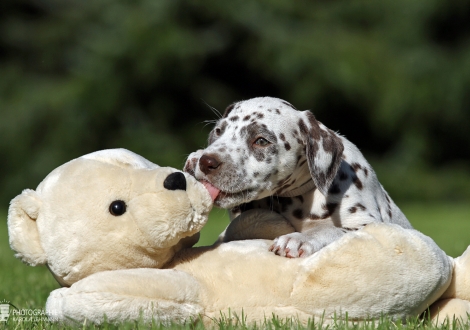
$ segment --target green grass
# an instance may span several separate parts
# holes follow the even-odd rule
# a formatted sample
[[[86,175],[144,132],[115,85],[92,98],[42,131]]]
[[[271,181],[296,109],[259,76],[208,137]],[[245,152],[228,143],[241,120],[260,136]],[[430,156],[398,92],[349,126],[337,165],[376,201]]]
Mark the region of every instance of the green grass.
[[[400,205],[402,210],[415,228],[433,239],[449,256],[456,257],[461,255],[470,244],[470,204],[416,204]]]
[[[15,259],[9,247],[5,216],[3,211],[0,215],[0,301],[7,300],[20,309],[43,309],[48,295],[53,290],[59,287],[49,272],[45,267],[30,267]],[[411,204],[400,206],[415,228],[434,239],[441,248],[448,254],[455,257],[461,255],[470,243],[470,205],[456,204]],[[336,325],[325,327],[318,324],[306,327],[312,329],[328,328],[333,329],[410,329],[421,328],[432,329],[432,326],[424,324],[418,320],[411,320],[409,324],[404,326],[386,318],[360,325],[346,324],[339,320]],[[201,233],[201,239],[198,245],[210,245],[216,240],[219,234],[228,224],[228,218],[226,212],[215,208],[208,223]],[[41,321],[37,322],[14,322],[11,317],[7,323],[0,322],[0,329],[62,329],[62,327]],[[273,318],[257,328],[278,329],[306,328],[294,322]],[[218,328],[223,329],[241,329],[246,328],[241,320],[237,325],[222,318]],[[122,324],[119,329],[146,329],[150,327],[137,323]],[[91,326],[82,327],[88,329],[118,329],[111,325]],[[469,328],[467,323],[465,327],[450,324],[444,329]],[[188,326],[176,326],[182,329],[188,328],[195,329],[202,328],[201,324],[194,327]],[[160,329],[161,327],[154,325],[151,329]]]

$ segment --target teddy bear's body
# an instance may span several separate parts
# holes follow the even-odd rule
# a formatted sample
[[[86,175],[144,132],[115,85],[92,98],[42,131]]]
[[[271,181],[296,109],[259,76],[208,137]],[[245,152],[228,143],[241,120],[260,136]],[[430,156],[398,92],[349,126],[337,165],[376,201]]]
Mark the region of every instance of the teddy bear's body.
[[[344,241],[321,250],[315,257],[303,259],[285,259],[268,252],[271,240],[234,241],[214,247],[195,248],[182,250],[165,269],[121,270],[97,273],[82,280],[72,286],[54,291],[48,301],[47,309],[52,315],[56,310],[61,318],[70,317],[80,320],[85,318],[99,323],[105,313],[110,321],[121,320],[124,315],[115,312],[133,313],[125,318],[138,318],[143,309],[147,318],[155,317],[162,322],[171,320],[190,322],[202,316],[205,323],[222,315],[244,315],[247,322],[260,322],[274,314],[282,318],[293,317],[305,324],[310,319],[329,319],[346,312],[350,320],[357,319],[376,318],[385,313],[397,319],[419,315],[434,301],[440,297],[449,284],[452,272],[452,262],[443,254],[430,257],[433,249],[432,242],[415,231],[407,231],[396,225],[369,225],[362,231],[347,236]]]
[[[263,322],[274,314],[282,318],[293,317],[304,323],[309,319],[322,318],[328,319],[348,313],[349,319],[363,320],[387,314],[397,319],[419,315],[447,290],[452,279],[453,262],[432,240],[416,231],[389,224],[372,224],[359,231],[352,232],[308,258],[290,259],[278,257],[267,250],[273,241],[260,239],[227,242],[209,247],[190,248],[207,219],[212,203],[211,197],[202,184],[190,176],[170,168],[161,168],[126,150],[108,150],[84,156],[59,167],[42,182],[36,191],[26,190],[11,202],[8,221],[11,245],[19,258],[32,265],[47,264],[52,273],[64,287],[53,291],[47,300],[46,309],[52,319],[67,322],[89,320],[98,324],[106,320],[115,322],[142,318],[146,320],[191,322],[201,318],[208,323],[222,315],[245,317],[247,322]],[[261,215],[252,213],[251,217],[232,222],[226,233],[235,239],[262,237],[262,232],[277,235],[276,230],[290,231],[290,226],[278,226],[261,230],[253,237],[244,234],[254,221],[262,229]],[[449,298],[459,298],[462,292],[470,292],[459,282],[453,292],[448,292]]]

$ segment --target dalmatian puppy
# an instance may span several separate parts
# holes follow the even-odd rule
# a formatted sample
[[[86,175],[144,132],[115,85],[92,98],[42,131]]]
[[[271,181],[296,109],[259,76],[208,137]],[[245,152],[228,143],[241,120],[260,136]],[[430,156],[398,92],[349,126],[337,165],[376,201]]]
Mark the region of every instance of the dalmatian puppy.
[[[277,237],[270,249],[278,255],[292,258],[309,256],[340,237],[349,231],[357,230],[372,222],[394,223],[406,228],[413,227],[380,184],[375,173],[357,147],[345,138],[332,131],[319,122],[310,111],[299,111],[286,101],[270,97],[261,97],[235,103],[228,107],[209,135],[208,148],[190,154],[185,165],[185,170],[204,183],[215,200],[215,206],[229,209],[231,219],[250,209],[265,208],[280,214],[295,228],[295,232]]]

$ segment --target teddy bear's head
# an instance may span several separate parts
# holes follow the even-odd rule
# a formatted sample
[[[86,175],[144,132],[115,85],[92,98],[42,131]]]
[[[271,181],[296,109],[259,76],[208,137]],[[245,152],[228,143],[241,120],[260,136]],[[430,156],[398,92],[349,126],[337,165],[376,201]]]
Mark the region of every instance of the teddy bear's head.
[[[193,245],[198,239],[198,233],[206,222],[212,205],[212,199],[204,186],[189,175],[168,167],[160,167],[136,154],[124,149],[112,149],[95,152],[73,160],[52,171],[39,185],[36,190],[25,190],[11,201],[8,216],[8,224],[10,245],[18,258],[31,265],[46,264],[60,284],[68,286],[89,275],[100,271],[129,268],[161,268],[182,248]]]

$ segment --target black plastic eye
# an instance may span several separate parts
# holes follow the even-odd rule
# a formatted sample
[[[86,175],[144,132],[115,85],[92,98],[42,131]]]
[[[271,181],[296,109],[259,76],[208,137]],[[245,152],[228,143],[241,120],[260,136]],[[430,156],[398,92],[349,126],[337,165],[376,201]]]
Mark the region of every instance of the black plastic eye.
[[[116,200],[111,203],[109,207],[109,211],[112,215],[116,216],[120,216],[124,214],[126,211],[126,205],[124,201],[120,200]]]

